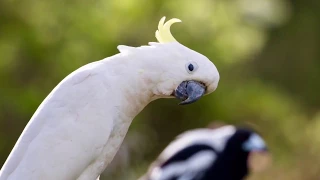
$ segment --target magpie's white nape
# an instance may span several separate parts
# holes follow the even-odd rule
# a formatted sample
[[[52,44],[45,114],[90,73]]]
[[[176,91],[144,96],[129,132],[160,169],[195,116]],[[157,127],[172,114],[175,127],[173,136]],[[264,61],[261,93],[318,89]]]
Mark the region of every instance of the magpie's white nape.
[[[147,173],[138,180],[225,180],[242,180],[252,172],[259,172],[266,168],[270,162],[271,157],[266,144],[262,138],[253,130],[249,128],[237,127],[230,125],[226,125],[221,127],[196,129],[185,132],[178,136],[174,141],[169,144],[150,167]]]

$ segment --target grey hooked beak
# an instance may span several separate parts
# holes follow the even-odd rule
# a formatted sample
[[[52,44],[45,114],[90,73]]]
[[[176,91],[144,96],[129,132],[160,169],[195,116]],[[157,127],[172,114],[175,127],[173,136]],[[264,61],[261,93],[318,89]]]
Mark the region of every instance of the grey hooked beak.
[[[184,105],[192,103],[198,100],[205,94],[206,88],[203,84],[199,83],[200,82],[189,80],[191,81],[184,81],[178,86],[174,92],[174,96],[179,99],[183,101],[178,104],[180,105]]]

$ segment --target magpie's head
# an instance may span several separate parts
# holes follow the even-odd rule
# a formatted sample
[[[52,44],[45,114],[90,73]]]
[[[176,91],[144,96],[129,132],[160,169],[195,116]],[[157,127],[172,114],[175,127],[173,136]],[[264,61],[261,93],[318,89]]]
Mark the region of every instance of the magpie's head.
[[[244,157],[249,171],[258,172],[259,172],[265,169],[270,165],[271,161],[271,156],[269,152],[266,144],[262,137],[257,133],[253,130],[249,128],[237,128],[233,136],[230,138],[229,143],[234,150],[238,150],[239,151],[239,155]]]

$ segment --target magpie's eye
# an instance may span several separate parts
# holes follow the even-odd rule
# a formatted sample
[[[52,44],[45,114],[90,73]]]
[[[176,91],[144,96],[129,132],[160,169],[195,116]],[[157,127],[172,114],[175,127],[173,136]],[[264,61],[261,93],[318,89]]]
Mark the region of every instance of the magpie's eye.
[[[195,70],[196,72],[196,70],[198,67],[196,63],[194,62],[190,62],[186,64],[186,68],[188,72],[189,73],[193,73]]]

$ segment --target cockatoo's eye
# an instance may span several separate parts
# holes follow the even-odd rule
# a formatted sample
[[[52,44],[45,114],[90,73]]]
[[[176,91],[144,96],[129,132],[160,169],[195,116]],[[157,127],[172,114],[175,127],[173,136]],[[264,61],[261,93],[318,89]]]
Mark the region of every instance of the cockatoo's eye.
[[[198,65],[194,62],[190,62],[186,64],[186,66],[187,72],[191,74],[192,73],[196,71],[198,67]]]

